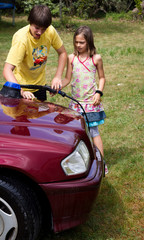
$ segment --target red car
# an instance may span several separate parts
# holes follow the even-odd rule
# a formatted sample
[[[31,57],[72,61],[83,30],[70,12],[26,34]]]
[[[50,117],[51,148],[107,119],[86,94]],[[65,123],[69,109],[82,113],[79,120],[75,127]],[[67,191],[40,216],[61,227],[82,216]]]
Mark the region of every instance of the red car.
[[[59,232],[63,230],[71,228],[85,221],[98,194],[104,173],[103,161],[100,152],[94,148],[88,129],[82,116],[76,112],[69,109],[52,103],[33,101],[23,99],[7,98],[0,95],[0,240],[34,240],[38,238],[42,226],[49,227],[55,232]]]

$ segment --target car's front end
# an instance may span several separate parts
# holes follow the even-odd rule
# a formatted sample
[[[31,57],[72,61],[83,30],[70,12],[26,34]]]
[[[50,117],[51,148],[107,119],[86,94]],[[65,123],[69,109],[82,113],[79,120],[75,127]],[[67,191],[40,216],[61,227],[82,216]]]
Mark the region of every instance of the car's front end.
[[[0,125],[0,175],[3,179],[3,173],[14,176],[23,176],[23,179],[27,179],[26,183],[31,182],[30,186],[34,186],[42,191],[49,204],[51,212],[52,227],[55,233],[75,226],[83,222],[87,217],[100,189],[103,175],[103,161],[99,150],[94,147],[83,117],[79,114],[67,108],[47,102],[30,101],[22,99],[11,99],[0,96],[1,105],[0,112],[1,116]]]
[[[53,227],[54,231],[57,232],[70,228],[82,223],[86,220],[100,189],[101,182],[103,174],[103,166],[99,151],[96,150],[99,157],[99,161],[97,158],[93,159],[90,159],[90,165],[88,170],[82,174],[75,175],[75,179],[67,179],[67,181],[40,184],[41,188],[45,191],[50,203],[52,209],[52,213]]]

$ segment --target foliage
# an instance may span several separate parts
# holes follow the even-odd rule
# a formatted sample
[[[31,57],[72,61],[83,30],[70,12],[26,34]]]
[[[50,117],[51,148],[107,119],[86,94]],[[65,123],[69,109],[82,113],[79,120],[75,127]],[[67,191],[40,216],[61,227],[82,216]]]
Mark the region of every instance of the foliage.
[[[133,7],[134,7],[134,1],[132,0],[93,0],[89,1],[85,0],[80,0],[76,1],[72,1],[71,5],[69,5],[70,11],[74,14],[82,18],[88,19],[89,18],[97,17],[98,13],[103,12],[102,16],[103,15],[107,12],[120,12],[124,11],[126,12]],[[65,1],[63,0],[63,4]]]
[[[48,5],[51,11],[53,16],[54,16],[58,15],[59,11],[59,9],[57,5],[51,2],[53,1],[49,0],[46,0],[48,1],[42,0],[26,0],[28,1],[23,0],[24,7],[24,11],[25,13],[29,13],[29,12],[34,5],[39,4],[44,4]]]
[[[139,14],[142,14],[142,10],[141,3],[142,5],[142,0],[134,0],[136,5],[136,7],[139,11]]]
[[[28,14],[33,6],[37,4],[44,4],[48,5],[51,11],[53,16],[58,16],[59,14],[59,5],[50,0],[44,1],[46,0],[26,0],[28,1],[24,0],[17,0],[15,1],[16,3],[16,11],[17,13],[21,13]]]
[[[62,0],[62,14],[65,15],[72,16],[76,15],[77,16],[85,19],[92,18],[96,18],[99,13],[103,13],[102,15],[106,13],[107,12],[120,12],[122,11],[127,12],[135,6],[135,1],[133,0],[93,0],[89,1],[85,0]],[[42,0],[16,0],[17,12],[19,12],[23,10],[26,14],[27,13],[29,12],[33,5],[38,4],[47,4],[49,7],[51,11],[53,16],[59,16],[59,14],[60,0],[46,0],[48,1]],[[137,0],[138,3],[141,0]]]
[[[129,6],[131,6],[132,1],[128,0],[103,0],[102,3],[105,9],[109,12],[118,12],[125,11],[129,10]]]
[[[97,7],[97,3],[96,5],[95,0],[91,0],[90,2],[86,0],[80,0],[76,2],[75,1],[74,6],[76,10],[76,13],[78,16],[86,19],[90,17],[93,17]]]

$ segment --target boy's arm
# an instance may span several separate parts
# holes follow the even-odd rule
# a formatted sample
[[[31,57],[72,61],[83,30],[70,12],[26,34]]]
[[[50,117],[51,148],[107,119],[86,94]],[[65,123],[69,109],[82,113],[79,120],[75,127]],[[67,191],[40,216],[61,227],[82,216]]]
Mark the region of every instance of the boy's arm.
[[[65,49],[63,45],[57,50],[56,50],[58,54],[58,65],[56,73],[52,81],[51,87],[57,90],[59,90],[62,86],[62,80],[61,80],[65,65],[66,65],[67,54]]]
[[[13,82],[14,83],[18,83],[13,73],[13,71],[15,68],[15,66],[11,64],[7,63],[5,63],[3,71],[3,75],[6,81]]]
[[[62,88],[63,88],[69,84],[71,80],[72,74],[72,60],[74,55],[72,54],[68,56],[67,63],[67,68],[65,77],[62,81]]]

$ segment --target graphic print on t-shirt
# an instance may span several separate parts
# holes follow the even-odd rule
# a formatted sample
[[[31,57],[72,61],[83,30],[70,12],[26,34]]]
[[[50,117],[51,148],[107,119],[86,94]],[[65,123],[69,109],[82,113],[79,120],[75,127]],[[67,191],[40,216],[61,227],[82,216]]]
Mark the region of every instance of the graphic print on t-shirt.
[[[35,69],[40,67],[41,65],[46,63],[47,59],[47,47],[44,45],[39,46],[41,47],[35,48],[34,48],[32,53],[34,65],[35,67]],[[33,67],[32,69],[34,69]]]

